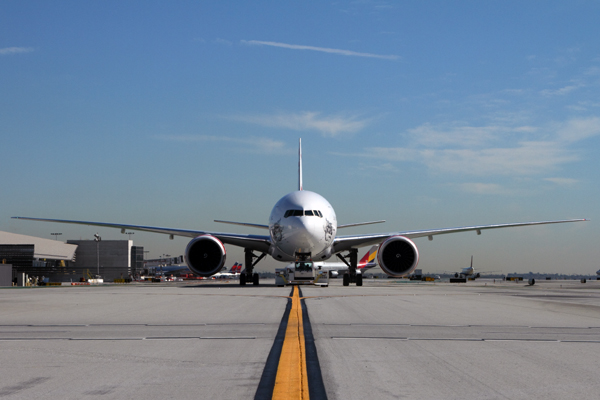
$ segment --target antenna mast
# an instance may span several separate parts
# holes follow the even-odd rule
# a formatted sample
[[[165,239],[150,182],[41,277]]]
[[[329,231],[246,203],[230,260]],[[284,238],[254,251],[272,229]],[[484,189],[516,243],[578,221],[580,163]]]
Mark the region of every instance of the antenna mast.
[[[298,190],[301,191],[303,190],[302,173],[302,154],[301,141],[301,137],[299,140],[299,153],[298,174]]]

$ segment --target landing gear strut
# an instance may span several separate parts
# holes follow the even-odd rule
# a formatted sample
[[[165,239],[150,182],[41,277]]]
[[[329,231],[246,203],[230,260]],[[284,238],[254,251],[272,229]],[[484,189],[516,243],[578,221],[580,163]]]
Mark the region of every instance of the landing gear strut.
[[[348,266],[348,272],[344,274],[343,279],[343,286],[349,286],[350,283],[354,283],[358,286],[362,286],[362,275],[356,273],[356,270],[358,262],[358,249],[350,249],[348,255],[344,256],[338,253],[335,255],[339,258]],[[345,259],[349,257],[349,261]]]
[[[259,285],[259,277],[258,273],[253,273],[253,268],[260,260],[266,256],[266,253],[263,253],[259,256],[255,255],[251,249],[245,249],[245,266],[246,264],[245,273],[240,274],[240,285],[244,286],[247,283],[251,282],[255,285]]]

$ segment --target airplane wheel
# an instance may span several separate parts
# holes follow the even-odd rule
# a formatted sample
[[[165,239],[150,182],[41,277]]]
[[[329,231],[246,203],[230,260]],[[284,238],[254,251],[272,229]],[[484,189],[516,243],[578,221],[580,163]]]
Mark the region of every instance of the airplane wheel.
[[[357,275],[356,278],[356,286],[362,286],[363,284],[363,279],[362,275]]]
[[[246,285],[246,274],[241,274],[240,277],[240,285],[242,286]]]
[[[343,275],[343,286],[349,286],[350,281],[350,277],[347,273]]]
[[[259,275],[258,273],[254,273],[253,276],[253,285],[259,285]]]

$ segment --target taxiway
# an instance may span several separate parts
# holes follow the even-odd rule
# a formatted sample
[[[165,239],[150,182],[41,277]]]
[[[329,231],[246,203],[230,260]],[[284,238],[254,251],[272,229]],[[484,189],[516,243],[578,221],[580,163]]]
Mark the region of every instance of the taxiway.
[[[478,281],[461,284],[407,282],[392,280],[370,280],[362,287],[341,287],[341,280],[332,280],[329,288],[302,287],[301,293],[308,314],[326,397],[330,399],[502,399],[534,399],[595,398],[599,391],[600,355],[600,282],[548,281],[529,286],[525,283]],[[112,285],[83,287],[15,288],[0,289],[0,397],[10,399],[80,399],[84,398],[131,399],[254,398],[287,307],[292,288],[269,285],[241,287],[235,282]]]

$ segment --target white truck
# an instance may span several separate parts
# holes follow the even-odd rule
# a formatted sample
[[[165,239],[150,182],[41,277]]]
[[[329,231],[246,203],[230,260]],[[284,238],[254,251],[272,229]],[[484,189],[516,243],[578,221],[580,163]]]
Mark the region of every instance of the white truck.
[[[329,275],[327,271],[323,271],[311,261],[298,261],[288,265],[284,268],[276,269],[276,286],[295,285],[305,285],[328,286],[329,282]]]

